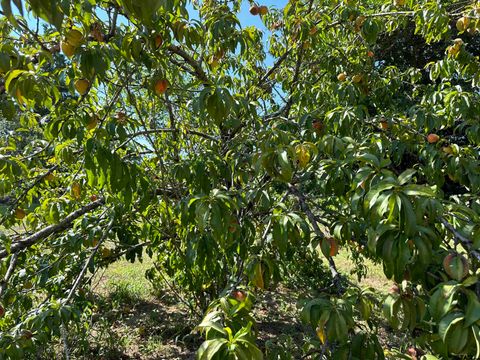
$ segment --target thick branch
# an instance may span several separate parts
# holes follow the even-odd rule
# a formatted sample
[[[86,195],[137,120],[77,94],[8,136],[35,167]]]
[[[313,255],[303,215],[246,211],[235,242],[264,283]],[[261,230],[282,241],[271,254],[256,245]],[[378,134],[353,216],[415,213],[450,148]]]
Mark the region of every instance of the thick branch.
[[[22,240],[13,243],[10,248],[10,253],[6,250],[0,250],[0,259],[7,257],[11,253],[17,253],[33,245],[39,241],[44,239],[51,235],[62,231],[72,226],[73,221],[85,214],[94,210],[105,204],[105,200],[102,198],[91,203],[71,213],[64,219],[57,224],[48,226],[41,230],[29,236]]]
[[[184,59],[194,70],[196,75],[199,79],[205,83],[210,83],[210,82],[206,74],[202,68],[199,62],[198,62],[191,56],[188,53],[178,46],[174,45],[169,45],[168,50]]]

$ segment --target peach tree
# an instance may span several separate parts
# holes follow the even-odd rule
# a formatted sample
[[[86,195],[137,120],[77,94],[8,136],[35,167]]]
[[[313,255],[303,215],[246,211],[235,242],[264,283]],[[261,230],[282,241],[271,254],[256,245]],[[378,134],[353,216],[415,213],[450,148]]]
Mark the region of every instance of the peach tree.
[[[467,359],[480,358],[480,190],[479,53],[480,5],[474,1],[352,0],[289,0],[282,9],[239,0],[88,0],[2,0],[0,16],[0,358],[20,359],[56,338],[64,338],[68,329],[82,326],[93,305],[87,291],[97,271],[122,257],[134,262],[150,255],[156,266],[146,274],[152,282],[173,288],[201,321],[198,328],[205,340],[197,352],[198,359],[259,359],[264,356],[256,341],[256,329],[252,311],[255,291],[275,290],[276,285],[298,273],[297,280],[317,285],[316,295],[303,301],[299,317],[318,334],[308,355],[336,359],[422,358]],[[338,271],[334,259],[339,249],[350,252],[358,265],[352,272],[364,276],[364,258],[382,263],[385,276],[396,283],[381,304],[374,302],[370,290],[361,289]],[[381,307],[385,322],[408,339],[408,355],[382,348],[378,338],[379,320],[372,316],[375,307]],[[238,17],[242,8],[262,20],[265,29],[243,26]]]

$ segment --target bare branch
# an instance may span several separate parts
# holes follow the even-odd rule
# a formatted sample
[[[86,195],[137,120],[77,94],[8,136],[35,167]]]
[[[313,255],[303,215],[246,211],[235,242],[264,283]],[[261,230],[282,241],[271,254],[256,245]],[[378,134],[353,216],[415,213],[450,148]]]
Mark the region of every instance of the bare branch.
[[[110,26],[110,30],[108,34],[104,37],[104,41],[107,42],[114,36],[116,32],[116,28],[118,13],[118,9],[116,8],[115,7],[112,20]]]
[[[180,156],[179,158],[178,137],[178,133],[175,118],[173,111],[172,103],[169,101],[168,92],[166,92],[165,95],[165,103],[168,111],[170,122],[170,127],[171,127],[173,131],[174,145],[174,151],[175,161],[179,162]]]

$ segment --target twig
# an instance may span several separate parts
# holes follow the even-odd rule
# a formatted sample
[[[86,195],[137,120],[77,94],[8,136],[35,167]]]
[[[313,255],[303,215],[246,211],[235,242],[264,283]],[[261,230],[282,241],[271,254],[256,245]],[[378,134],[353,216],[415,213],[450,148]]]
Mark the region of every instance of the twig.
[[[15,199],[13,201],[10,205],[9,211],[7,213],[11,211],[18,203],[20,203],[23,198],[27,195],[29,191],[35,187],[37,185],[46,177],[59,167],[59,165],[55,165],[49,169],[44,173],[43,174],[38,176],[33,183],[29,186]],[[5,217],[0,220],[0,225],[1,225],[6,221],[7,217],[6,215]]]
[[[122,251],[121,252],[108,257],[109,262],[113,261],[118,259],[124,255],[129,252],[137,249],[138,248],[146,246],[151,244],[150,240],[142,243],[134,245]]]
[[[120,149],[121,148],[127,144],[134,138],[140,136],[158,133],[177,133],[182,130],[174,128],[173,128],[163,128],[159,129],[153,129],[140,131],[132,134],[128,135],[128,140],[127,138],[124,142],[117,146],[116,150]],[[188,130],[188,129],[184,131],[189,134],[195,135],[214,141],[218,141],[218,138],[215,137],[211,135],[207,134],[194,130]]]
[[[112,219],[109,223],[101,238],[98,243],[95,247],[85,263],[81,271],[77,277],[75,281],[66,298],[63,303],[65,305],[69,303],[82,280],[87,270],[89,264],[97,252],[100,246],[105,240],[113,225],[114,219]],[[60,327],[62,339],[64,345],[64,349],[65,355],[66,360],[69,360],[69,350],[68,343],[66,325],[62,320],[61,329]]]
[[[48,48],[41,40],[38,35],[29,28],[23,21],[24,20],[18,20],[17,18],[17,22],[21,28],[30,34],[40,46],[42,49],[43,50],[51,53],[55,52],[53,50]]]
[[[274,65],[270,68],[260,80],[259,83],[259,85],[263,84],[278,68],[284,61],[291,52],[291,48],[289,49],[287,49],[283,55],[279,58],[277,60]]]
[[[197,311],[194,307],[181,296],[175,288],[174,285],[169,282],[164,275],[162,269],[161,270],[155,262],[154,265],[159,274],[162,278],[163,280],[177,298],[177,299],[183,303],[194,313],[199,317],[202,317],[202,314]]]
[[[104,37],[104,41],[107,42],[115,35],[116,31],[116,26],[118,14],[118,9],[116,8],[115,7],[112,20],[110,26],[110,30],[108,34]]]
[[[99,239],[98,244],[94,247],[92,252],[85,263],[81,271],[77,277],[71,289],[70,290],[68,295],[64,302],[64,304],[66,304],[70,301],[83,278],[88,268],[88,266],[91,261],[96,254],[99,248],[107,237],[109,233],[113,226],[114,220],[113,218],[109,223],[101,238]]]
[[[0,283],[0,299],[5,290],[8,282],[11,276],[12,276],[17,263],[18,255],[19,254],[13,254],[11,258],[9,266],[3,280]]]
[[[174,157],[176,162],[178,162],[180,158],[179,159],[178,138],[178,133],[175,118],[173,111],[173,108],[171,102],[169,101],[168,92],[166,92],[165,95],[165,104],[167,108],[169,116],[170,122],[170,127],[171,127],[173,131],[174,147],[173,145],[174,151]]]

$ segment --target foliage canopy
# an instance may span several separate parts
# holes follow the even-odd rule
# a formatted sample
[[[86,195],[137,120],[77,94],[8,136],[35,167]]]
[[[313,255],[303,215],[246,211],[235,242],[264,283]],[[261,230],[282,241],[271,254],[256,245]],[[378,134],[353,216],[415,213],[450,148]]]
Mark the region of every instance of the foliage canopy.
[[[0,142],[0,358],[20,358],[61,334],[60,329],[80,323],[92,305],[85,291],[95,272],[123,256],[133,262],[150,255],[157,266],[146,274],[153,282],[168,278],[182,291],[193,313],[205,316],[199,326],[206,340],[198,351],[198,359],[258,359],[264,356],[255,343],[255,326],[251,313],[254,289],[275,289],[276,284],[305,268],[305,259],[330,270],[328,286],[304,303],[300,317],[318,333],[318,353],[336,359],[383,359],[387,353],[378,342],[370,292],[351,284],[334,266],[338,247],[350,251],[358,264],[357,273],[364,276],[363,258],[382,262],[385,276],[399,284],[385,299],[382,312],[393,328],[409,333],[423,359],[480,358],[480,286],[478,282],[480,254],[480,65],[478,57],[480,6],[473,1],[353,0],[290,0],[283,9],[266,9],[250,4],[269,30],[265,34],[253,27],[242,27],[238,18],[242,0],[219,1],[145,0],[81,1],[3,0],[0,22],[0,131],[7,135]]]

